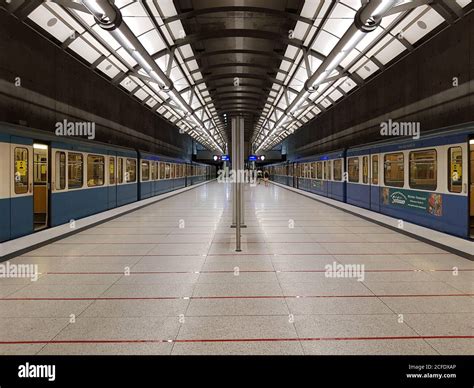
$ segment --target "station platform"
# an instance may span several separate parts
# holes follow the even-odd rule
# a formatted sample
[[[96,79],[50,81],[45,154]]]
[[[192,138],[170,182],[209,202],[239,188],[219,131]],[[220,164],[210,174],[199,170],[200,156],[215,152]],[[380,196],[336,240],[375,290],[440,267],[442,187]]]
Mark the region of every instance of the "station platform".
[[[245,187],[245,225],[242,231],[242,253],[235,252],[235,230],[230,228],[232,218],[231,185],[214,181],[149,205],[11,259],[10,264],[38,264],[40,275],[36,282],[26,279],[0,279],[0,354],[72,355],[101,354],[313,354],[408,354],[425,355],[474,354],[474,262],[335,207],[272,184]],[[359,265],[359,277],[328,277],[328,265],[332,268],[342,265]]]

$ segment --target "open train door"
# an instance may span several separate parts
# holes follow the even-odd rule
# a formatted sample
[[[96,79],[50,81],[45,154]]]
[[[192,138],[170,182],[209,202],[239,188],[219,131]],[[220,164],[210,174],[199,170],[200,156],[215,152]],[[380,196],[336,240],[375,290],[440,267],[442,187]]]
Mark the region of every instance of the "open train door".
[[[49,145],[35,142],[33,145],[33,190],[34,212],[34,230],[37,231],[49,227],[49,203],[51,186],[50,183],[50,171],[49,165],[50,155],[50,149]]]

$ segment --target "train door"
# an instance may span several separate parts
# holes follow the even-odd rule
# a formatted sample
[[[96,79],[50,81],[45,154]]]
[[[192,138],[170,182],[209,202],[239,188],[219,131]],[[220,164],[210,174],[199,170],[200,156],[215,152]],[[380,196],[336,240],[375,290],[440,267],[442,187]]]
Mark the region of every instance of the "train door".
[[[34,229],[33,212],[33,141],[28,139],[20,138],[12,136],[11,141],[11,158],[12,162],[11,197],[10,215],[11,221],[11,232],[10,237],[13,239],[32,233]]]
[[[49,200],[50,194],[49,163],[49,145],[38,143],[33,143],[33,196],[34,230],[37,231],[49,227]]]
[[[293,163],[289,163],[288,166],[288,171],[287,184],[288,186],[293,187],[294,183],[293,184],[294,176],[294,165]]]
[[[469,167],[468,165],[469,171],[469,200],[470,206],[469,204],[470,212],[470,234],[471,238],[474,238],[474,138],[469,140]]]
[[[379,165],[380,167],[380,154],[370,154],[370,168],[369,166],[370,173],[370,209],[379,212],[380,210],[380,191],[379,182],[380,170]]]
[[[117,157],[115,153],[113,156],[108,156],[108,173],[109,177],[108,182],[109,184],[107,189],[108,191],[108,209],[112,209],[117,207]]]
[[[296,188],[298,187],[298,165],[295,163],[293,163],[293,187]]]

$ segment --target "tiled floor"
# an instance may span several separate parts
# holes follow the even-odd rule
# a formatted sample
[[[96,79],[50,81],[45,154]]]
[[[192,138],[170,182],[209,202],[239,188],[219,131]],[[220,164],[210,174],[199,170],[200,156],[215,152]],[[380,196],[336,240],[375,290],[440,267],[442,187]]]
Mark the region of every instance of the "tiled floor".
[[[26,279],[0,279],[0,354],[474,354],[474,263],[337,209],[273,185],[246,188],[246,228],[242,229],[243,253],[235,253],[235,234],[231,224],[230,186],[214,182],[167,199],[11,260],[15,264],[38,264],[42,274],[36,283]],[[325,277],[325,265],[334,264],[364,265],[364,279]]]

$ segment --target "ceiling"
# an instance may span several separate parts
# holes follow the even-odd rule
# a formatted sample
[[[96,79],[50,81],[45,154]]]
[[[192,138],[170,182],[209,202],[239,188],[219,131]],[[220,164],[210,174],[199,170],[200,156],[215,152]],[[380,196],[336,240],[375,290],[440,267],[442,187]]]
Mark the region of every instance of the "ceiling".
[[[177,0],[175,3],[182,23],[186,32],[186,39],[190,42],[196,55],[196,59],[218,113],[224,123],[231,115],[242,115],[245,119],[245,139],[249,141],[277,76],[289,38],[289,32],[295,28],[298,16],[305,0],[248,0],[244,1],[226,0]]]
[[[244,115],[246,140],[252,142],[255,151],[270,149],[305,124],[323,114],[371,79],[473,9],[472,0],[337,0],[58,0],[47,2],[40,0],[12,0],[3,7],[88,66],[95,72],[211,150],[223,153],[230,138],[230,116]]]

